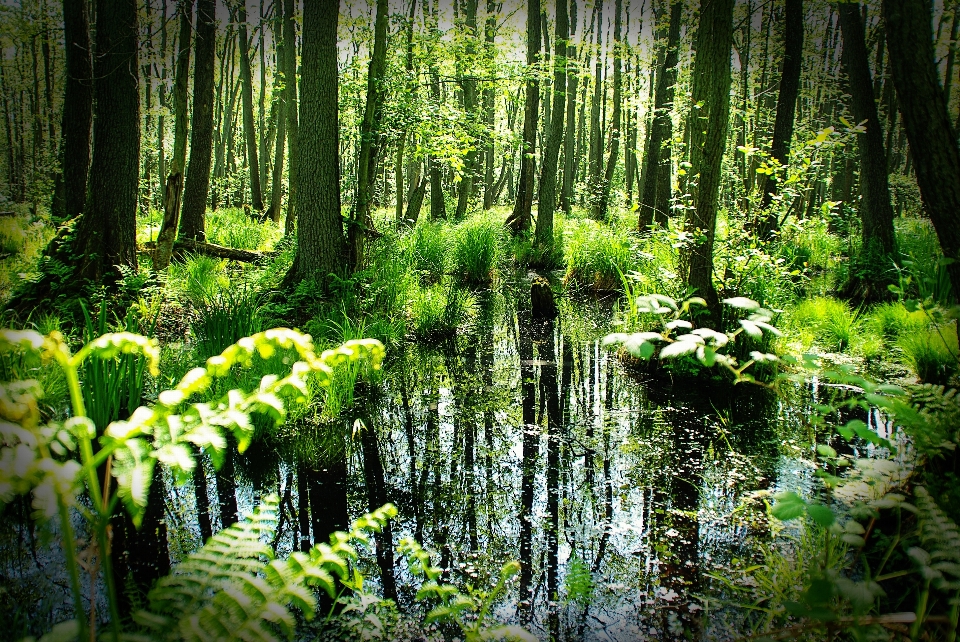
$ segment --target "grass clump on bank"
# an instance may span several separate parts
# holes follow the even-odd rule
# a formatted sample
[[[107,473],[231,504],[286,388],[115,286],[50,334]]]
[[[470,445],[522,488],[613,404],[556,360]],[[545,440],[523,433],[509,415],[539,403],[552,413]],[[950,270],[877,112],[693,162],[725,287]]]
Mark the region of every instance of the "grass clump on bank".
[[[638,264],[631,239],[626,232],[615,230],[591,220],[584,219],[577,223],[571,235],[567,251],[567,265],[566,280],[600,291],[612,291],[620,289],[622,282],[621,275],[636,270]]]
[[[921,382],[946,386],[957,372],[960,365],[960,348],[958,342],[956,322],[949,324],[904,334],[897,341],[906,362],[914,371]]]
[[[409,326],[414,337],[419,340],[430,341],[450,337],[473,315],[476,305],[474,297],[467,290],[437,283],[415,288],[411,295],[409,311]]]
[[[502,221],[489,215],[478,215],[459,224],[451,230],[449,248],[448,261],[451,274],[457,279],[467,284],[486,284],[492,281],[501,258],[506,234]]]
[[[848,352],[860,338],[859,334],[862,324],[859,311],[855,310],[846,302],[828,297],[813,297],[815,298],[802,300],[787,311],[785,327],[798,337],[805,349],[815,345],[832,352]]]

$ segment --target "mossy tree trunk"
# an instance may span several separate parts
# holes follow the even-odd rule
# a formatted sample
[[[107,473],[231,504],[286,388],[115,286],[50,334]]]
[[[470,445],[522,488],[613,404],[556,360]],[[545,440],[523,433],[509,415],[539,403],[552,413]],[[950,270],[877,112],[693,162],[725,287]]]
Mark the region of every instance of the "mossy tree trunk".
[[[518,187],[514,208],[505,225],[515,233],[527,232],[530,228],[534,196],[534,165],[539,105],[539,82],[533,67],[536,63],[540,52],[541,30],[541,8],[539,0],[527,0],[527,40],[525,94],[523,132],[522,137],[522,149]]]

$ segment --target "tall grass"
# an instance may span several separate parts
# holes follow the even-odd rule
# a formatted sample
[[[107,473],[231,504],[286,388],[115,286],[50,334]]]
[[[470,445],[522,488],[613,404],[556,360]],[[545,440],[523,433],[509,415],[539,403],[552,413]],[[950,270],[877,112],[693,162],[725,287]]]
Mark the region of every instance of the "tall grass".
[[[922,309],[911,312],[900,302],[890,302],[875,306],[865,318],[865,324],[886,342],[894,342],[903,335],[926,331],[930,321]]]
[[[950,324],[902,335],[899,339],[898,344],[902,351],[905,359],[922,382],[945,385],[957,372],[960,365],[960,350],[958,346],[956,321]]]
[[[273,245],[282,235],[282,229],[271,221],[261,222],[249,216],[240,208],[222,208],[207,212],[206,224],[208,241],[217,244],[232,248],[254,250],[266,250],[271,249]]]
[[[571,235],[567,253],[567,266],[566,279],[596,290],[605,291],[617,290],[622,284],[621,275],[634,271],[639,266],[629,234],[590,220],[581,220],[576,224]]]
[[[426,341],[438,340],[455,334],[457,330],[474,312],[476,305],[475,300],[471,293],[464,289],[438,284],[416,288],[412,294],[410,304],[410,327],[415,338]]]
[[[829,351],[842,352],[849,350],[857,339],[862,325],[859,312],[852,309],[848,303],[828,297],[816,297],[801,301],[787,311],[784,326],[800,337],[805,345],[815,344]]]
[[[896,221],[897,240],[904,268],[904,273],[908,280],[900,279],[906,286],[905,294],[923,299],[932,298],[936,303],[949,304],[953,301],[951,284],[937,236],[930,221],[925,219],[903,218]]]
[[[457,225],[451,232],[452,241],[450,246],[449,263],[451,273],[460,281],[470,284],[485,284],[493,280],[501,256],[505,238],[505,231],[501,220],[489,215],[479,214]]]
[[[439,282],[444,274],[448,243],[448,239],[443,224],[421,220],[408,237],[408,250],[412,266],[421,281],[426,284]]]
[[[251,288],[244,286],[235,286],[204,297],[194,303],[195,313],[190,326],[195,339],[198,356],[203,360],[216,355],[240,339],[255,334],[261,330],[258,300],[256,294]]]

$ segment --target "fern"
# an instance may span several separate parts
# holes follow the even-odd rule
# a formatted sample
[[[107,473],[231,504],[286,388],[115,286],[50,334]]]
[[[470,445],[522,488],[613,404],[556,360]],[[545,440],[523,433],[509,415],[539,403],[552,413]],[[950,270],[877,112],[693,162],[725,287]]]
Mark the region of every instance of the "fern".
[[[240,640],[274,641],[293,638],[296,622],[293,609],[301,611],[306,619],[312,619],[317,605],[312,586],[318,586],[334,597],[337,589],[336,580],[348,576],[348,562],[358,557],[350,541],[367,542],[366,531],[381,530],[388,519],[396,515],[396,509],[389,505],[356,521],[349,533],[333,533],[330,545],[318,544],[308,553],[295,552],[285,560],[275,559],[273,551],[267,543],[276,531],[279,500],[276,495],[268,497],[252,515],[212,537],[208,543],[177,566],[170,575],[160,579],[149,595],[150,607],[134,614],[134,620],[143,630],[124,637],[132,642],[145,642],[149,640],[181,640],[185,641]]]

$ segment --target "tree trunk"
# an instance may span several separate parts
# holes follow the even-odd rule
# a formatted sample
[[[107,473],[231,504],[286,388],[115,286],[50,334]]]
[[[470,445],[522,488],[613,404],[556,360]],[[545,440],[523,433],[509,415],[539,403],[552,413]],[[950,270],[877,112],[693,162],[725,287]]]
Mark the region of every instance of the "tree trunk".
[[[284,7],[283,2],[275,2],[276,19],[282,28],[274,30],[274,37],[276,41],[276,49],[277,67],[275,75],[273,104],[271,110],[274,121],[275,133],[275,153],[272,171],[270,204],[266,217],[271,219],[275,223],[279,223],[281,214],[282,184],[285,146],[286,140],[286,115],[285,92],[280,89],[280,80],[283,76],[286,52],[282,26],[285,20]]]
[[[671,6],[668,38],[662,66],[658,71],[654,102],[654,113],[645,147],[644,158],[645,165],[641,199],[639,211],[638,229],[642,232],[655,222],[661,225],[666,225],[670,209],[670,193],[672,121],[670,112],[673,106],[677,71],[679,41],[682,15],[682,3],[674,1]],[[667,193],[662,193],[661,172],[666,176]]]
[[[53,212],[56,216],[68,219],[81,215],[84,207],[90,159],[93,112],[94,83],[89,24],[88,3],[71,0],[63,0],[66,77],[62,122],[62,163],[63,189],[62,210]],[[10,152],[14,148],[8,130],[8,143]]]
[[[556,194],[559,154],[564,136],[564,121],[566,110],[567,46],[569,38],[569,23],[566,0],[558,0],[556,7],[557,12],[555,30],[553,105],[549,130],[541,162],[538,213],[535,236],[535,246],[539,253],[540,259],[549,265],[553,253],[554,237],[554,227],[553,222],[557,201]]]
[[[960,297],[960,238],[960,152],[939,81],[932,38],[929,4],[924,0],[884,0],[882,6],[886,29],[891,68],[904,125],[915,165],[917,180],[925,208],[935,228],[945,257],[956,260],[948,267],[955,301]]]
[[[250,180],[251,204],[258,214],[264,210],[260,177],[257,136],[254,123],[253,94],[247,25],[247,15],[245,5],[245,0],[239,0],[238,12],[240,47],[240,66],[243,126]]]
[[[168,266],[172,252],[173,242],[178,232],[186,155],[188,95],[190,48],[192,29],[193,0],[180,0],[178,4],[178,12],[180,16],[179,35],[179,48],[174,83],[174,149],[166,182],[164,197],[164,218],[157,240],[157,248],[153,256],[153,270],[159,272]]]
[[[352,218],[348,227],[351,269],[360,270],[364,260],[366,239],[374,228],[371,214],[373,191],[377,164],[382,144],[381,125],[385,99],[384,82],[386,70],[387,28],[389,9],[387,0],[377,0],[373,50],[368,71],[366,98],[360,130],[360,140],[358,158],[356,192]]]
[[[477,16],[478,4],[477,0],[464,0],[464,18],[465,34],[464,55],[462,60],[458,59],[458,73],[463,94],[463,106],[473,145],[471,150],[466,153],[463,175],[458,188],[458,201],[455,217],[458,221],[466,215],[469,201],[474,191],[475,177],[478,156],[477,150],[483,144],[475,134],[479,120],[477,112],[478,99],[477,90],[477,81],[474,76],[476,64],[478,31]]]
[[[527,0],[527,54],[526,59],[528,76],[525,82],[526,86],[521,162],[517,197],[513,212],[505,223],[515,234],[529,231],[531,224],[531,215],[534,196],[534,165],[539,104],[539,83],[533,68],[539,55],[541,35],[540,0]]]
[[[859,209],[862,223],[862,253],[894,254],[896,245],[893,224],[893,211],[890,199],[882,130],[875,103],[859,3],[841,3],[838,8],[843,39],[842,63],[849,81],[854,119],[859,123],[865,121],[866,132],[858,135],[858,150],[860,162],[860,182],[862,198]]]
[[[179,237],[200,242],[205,242],[205,213],[209,191],[213,128],[213,89],[216,35],[215,0],[197,0],[197,20],[195,48],[193,110],[189,165],[184,188],[182,219]]]
[[[493,207],[495,200],[496,185],[494,180],[495,144],[493,136],[495,121],[495,92],[490,83],[486,83],[482,93],[483,113],[485,130],[484,137],[484,186],[483,209],[488,210]],[[498,23],[498,3],[494,0],[487,0],[486,10],[487,14],[484,32],[485,54],[491,61],[495,54],[495,41]]]
[[[301,121],[303,137],[301,142],[295,206],[298,218],[297,250],[293,264],[283,282],[289,286],[309,278],[326,279],[329,274],[343,275],[347,252],[341,215],[340,182],[337,46],[338,0],[317,0],[305,3],[302,20],[302,80]]]
[[[288,236],[293,233],[297,220],[296,206],[298,201],[296,194],[298,190],[300,158],[299,145],[298,88],[297,79],[297,49],[295,12],[296,0],[284,0],[284,25],[283,29],[284,51],[284,98],[286,105],[286,126],[288,153],[288,178],[287,213],[285,221],[285,232]],[[339,202],[339,193],[336,200]]]
[[[601,220],[606,220],[615,168],[618,163],[622,120],[622,17],[622,0],[616,0],[615,5],[613,53],[613,90],[612,121],[610,132],[610,145],[608,158],[604,170],[602,182],[599,186],[600,194],[594,210],[594,218]]]
[[[570,0],[569,20],[570,24],[570,38],[567,49],[567,91],[566,114],[566,127],[563,146],[563,155],[564,159],[560,203],[564,212],[568,215],[572,212],[572,198],[577,166],[577,159],[575,155],[576,131],[575,125],[580,69],[577,63],[577,49],[573,41],[573,37],[576,27],[578,6],[576,0]]]
[[[782,73],[777,103],[777,109],[771,150],[771,154],[783,167],[788,164],[800,83],[804,30],[802,0],[786,0],[784,20],[784,55]],[[762,206],[765,210],[770,208],[773,197],[778,191],[778,181],[772,174],[765,183]],[[766,237],[779,229],[778,211],[771,211],[759,230],[760,237]]]
[[[602,3],[597,3],[595,10],[596,22],[596,56],[593,87],[593,94],[590,111],[589,148],[588,171],[587,182],[589,190],[588,199],[592,209],[597,195],[597,191],[602,171],[602,130],[601,103],[603,91],[603,58],[601,49],[602,37]]]
[[[698,295],[706,300],[712,323],[720,320],[719,300],[713,281],[713,249],[715,234],[722,161],[728,128],[731,73],[730,65],[734,0],[702,0],[696,39],[696,51],[692,76],[692,104],[701,106],[692,110],[689,123],[691,173],[696,179],[696,186],[691,185],[695,208],[689,211],[686,227],[698,238],[691,250],[685,281]]]
[[[136,272],[136,218],[139,177],[140,111],[138,49],[139,27],[135,0],[97,0],[95,83],[96,114],[93,131],[94,142],[86,204],[74,234],[73,256],[82,257],[73,278],[86,279],[99,283],[107,276],[119,278],[114,266],[123,265]]]

